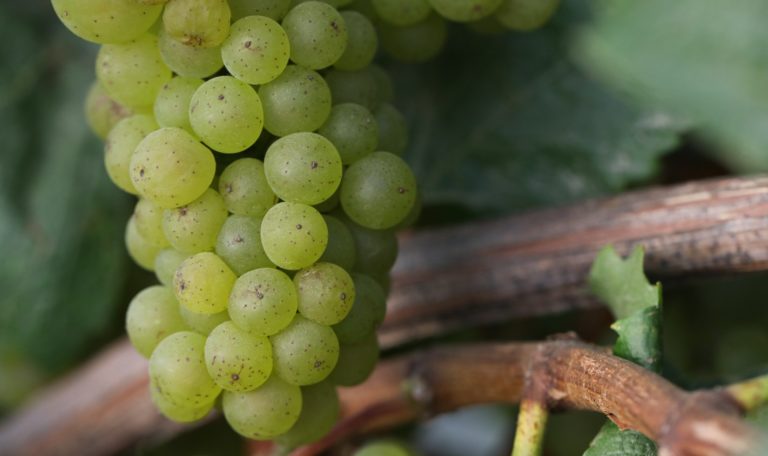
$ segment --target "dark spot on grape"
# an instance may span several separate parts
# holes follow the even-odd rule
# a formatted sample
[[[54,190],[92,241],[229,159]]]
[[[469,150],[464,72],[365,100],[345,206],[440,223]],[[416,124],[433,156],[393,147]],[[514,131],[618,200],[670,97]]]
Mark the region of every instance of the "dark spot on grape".
[[[297,230],[301,230],[302,229],[302,225],[301,224],[297,224],[296,227]]]
[[[223,94],[221,94],[217,96],[218,100],[224,100],[224,98],[225,98]]]
[[[313,169],[316,169],[318,167],[318,163],[316,161],[312,161],[310,166],[312,170]]]
[[[239,375],[235,373],[234,372],[231,376],[232,381],[238,381],[239,379]]]
[[[234,239],[233,241],[236,243],[241,243],[245,240],[239,235],[237,235]]]
[[[403,194],[407,192],[407,190],[406,189],[402,187],[398,187],[397,191],[399,192],[397,193]]]
[[[142,167],[139,172],[140,176],[140,177],[144,177],[145,171],[146,170]]]
[[[249,40],[245,42],[244,45],[245,48],[250,48],[252,44],[252,41]]]
[[[183,292],[186,288],[186,284],[184,280],[181,280],[179,284],[179,290]]]
[[[347,296],[346,297],[346,293],[343,292],[339,294],[341,295],[339,296],[342,301],[345,301]]]
[[[233,189],[233,187],[231,183],[229,183],[225,185],[225,189],[227,193],[232,193]]]
[[[179,208],[179,215],[182,216],[186,216],[188,212],[188,207],[184,206],[184,207]]]

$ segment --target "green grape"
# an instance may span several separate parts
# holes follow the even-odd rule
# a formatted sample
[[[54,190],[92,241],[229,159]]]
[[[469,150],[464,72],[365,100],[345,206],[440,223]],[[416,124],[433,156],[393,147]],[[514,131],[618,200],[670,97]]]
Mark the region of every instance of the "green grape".
[[[161,56],[166,65],[174,71],[178,76],[193,78],[206,78],[218,72],[223,66],[223,61],[221,55],[220,47],[205,48],[188,46],[172,38],[168,34],[161,30],[159,34],[159,40],[158,45]]]
[[[260,87],[258,92],[263,104],[266,130],[277,136],[284,136],[291,133],[303,131],[313,131],[320,127],[326,120],[331,110],[331,92],[324,79],[317,72],[294,65],[288,65],[283,73],[276,79]]]
[[[470,29],[476,33],[482,35],[500,35],[505,33],[509,30],[500,23],[496,15],[491,15],[477,21],[474,21],[467,24]]]
[[[219,231],[227,218],[228,214],[223,198],[214,190],[208,188],[198,199],[182,207],[164,210],[162,221],[162,229],[173,248],[181,252],[194,253],[213,250],[216,244]]]
[[[427,0],[372,0],[373,7],[380,19],[386,23],[396,26],[407,26],[416,24],[424,20],[430,15],[432,8]]]
[[[265,440],[273,438],[283,433],[293,426],[299,418],[302,407],[302,396],[301,389],[297,386],[289,384],[277,377],[272,375],[260,388],[246,392],[223,392],[223,410],[225,418],[234,431],[247,438],[259,440]]]
[[[378,98],[380,103],[390,103],[394,97],[394,90],[393,83],[388,73],[381,67],[375,64],[368,65],[368,70],[373,76],[376,82]]]
[[[336,385],[345,386],[355,386],[365,381],[373,371],[379,358],[379,347],[375,332],[374,330],[357,343],[351,344],[340,344],[340,351],[339,360],[335,368],[329,376],[329,381]]]
[[[229,316],[227,310],[213,314],[202,314],[190,311],[185,306],[179,306],[181,317],[188,327],[203,335],[208,335],[219,325],[229,320]]]
[[[98,81],[94,81],[91,86],[87,95],[84,107],[87,122],[92,131],[101,139],[105,139],[113,127],[121,120],[133,114],[133,111],[112,99],[109,96]]]
[[[347,10],[352,10],[364,15],[373,23],[376,23],[380,20],[372,3],[372,0],[354,0],[348,5]]]
[[[256,217],[263,217],[267,210],[277,202],[277,198],[266,180],[263,163],[259,160],[254,158],[242,158],[231,163],[225,168],[220,177],[218,185],[219,191],[225,201],[228,210],[234,214]]]
[[[337,9],[341,7],[345,6],[352,2],[352,0],[316,0],[327,4],[332,6]],[[295,6],[299,4],[308,2],[313,0],[293,0],[291,5]]]
[[[297,314],[292,322],[282,331],[270,337],[273,348],[273,354],[276,374],[289,383],[302,386],[317,383],[325,379],[336,365],[339,353],[339,342],[334,332],[330,327],[318,324]]]
[[[148,358],[159,342],[170,334],[187,329],[179,311],[179,305],[170,289],[162,286],[153,286],[143,290],[136,295],[129,304],[126,316],[126,331],[131,343],[138,352]]]
[[[342,103],[334,106],[328,119],[318,131],[323,136],[332,142],[338,151],[343,164],[348,165],[353,163],[376,149],[379,139],[378,125],[376,120],[369,110],[360,105],[352,103]]]
[[[379,37],[382,48],[394,58],[403,62],[414,63],[425,62],[435,57],[441,52],[447,38],[447,27],[444,19],[437,15],[433,14],[423,21],[406,27],[398,27],[380,24]]]
[[[165,7],[163,14],[163,24],[165,32],[172,38],[186,45],[195,47],[210,48],[218,46],[225,40],[229,33],[231,12],[227,0],[170,0]]]
[[[227,321],[216,327],[207,338],[205,346],[205,356],[206,364],[209,374],[220,387],[226,390],[239,392],[252,390],[263,384],[271,374],[273,362],[271,345],[267,336],[258,336],[247,333],[239,328],[231,321]]]
[[[349,230],[354,241],[356,254],[355,267],[355,271],[374,276],[388,272],[394,264],[398,253],[398,247],[397,238],[393,230],[375,230],[362,227],[348,220],[346,225]]]
[[[295,63],[309,69],[321,69],[333,65],[343,54],[347,45],[347,28],[343,17],[333,6],[317,1],[310,1],[300,4],[291,9],[281,22],[290,43],[290,58]]]
[[[215,161],[212,152],[182,129],[170,127],[157,130],[146,136],[137,146],[130,160],[130,176],[133,184],[140,195],[163,208],[174,208],[190,203],[202,195],[211,184],[215,171]]]
[[[159,125],[163,127],[176,127],[184,129],[188,132],[193,133],[189,118],[189,106],[193,94],[203,83],[202,79],[181,77],[174,77],[162,87],[155,100],[154,105],[154,115]]]
[[[272,207],[266,214],[262,221],[261,232],[262,245],[269,259],[279,267],[290,270],[298,270],[315,263],[322,255],[327,245],[328,239],[327,227],[320,213],[310,206],[297,203],[283,202]]]
[[[421,214],[422,208],[422,201],[421,194],[417,191],[416,198],[414,204],[406,217],[399,223],[393,228],[393,231],[397,231],[408,228],[414,225],[418,220]]]
[[[209,252],[200,252],[183,261],[175,273],[173,283],[175,296],[182,306],[193,312],[205,314],[215,314],[226,310],[228,298],[236,279],[235,275],[219,257]]]
[[[153,403],[163,416],[173,421],[180,423],[189,423],[200,420],[209,414],[213,407],[214,403],[213,401],[209,403],[198,406],[179,405],[171,401],[160,394],[156,385],[151,382],[150,387],[151,399]]]
[[[503,0],[429,0],[433,8],[442,16],[450,20],[458,22],[465,22],[476,21],[488,16],[498,9]]]
[[[330,89],[332,100],[334,105],[345,103],[354,103],[363,106],[372,112],[381,102],[381,95],[379,91],[379,84],[376,76],[369,66],[361,70],[353,71],[344,71],[336,69],[330,71],[326,74],[325,79]]]
[[[260,268],[248,272],[239,277],[235,283],[229,298],[228,308],[233,322],[241,328],[253,334],[260,335],[273,335],[287,327],[296,315],[298,299],[295,287],[290,278],[283,272],[273,268]]]
[[[162,226],[163,213],[163,209],[157,206],[149,200],[143,199],[139,199],[134,209],[133,218],[136,228],[142,237],[155,244],[167,247],[169,243],[165,236]]]
[[[122,190],[135,195],[137,191],[130,177],[130,163],[135,150],[138,145],[145,137],[159,127],[152,116],[146,115],[133,115],[118,122],[112,129],[106,139],[104,158],[106,171],[113,183]]]
[[[370,276],[381,286],[386,298],[388,297],[390,292],[391,286],[391,279],[389,273],[382,273]]]
[[[137,229],[134,218],[132,216],[127,223],[125,235],[125,243],[129,256],[140,266],[148,271],[152,271],[154,267],[154,262],[157,255],[166,245],[156,244],[142,236]]]
[[[227,153],[241,152],[255,143],[261,133],[263,126],[264,114],[261,102],[257,93],[251,86],[230,76],[221,76],[209,80],[199,87],[192,97],[189,110],[189,117],[194,132],[210,147],[218,152]]]
[[[373,113],[375,117],[378,129],[378,150],[386,151],[398,155],[402,155],[407,146],[409,137],[406,119],[395,107],[388,103],[382,103]]]
[[[207,370],[204,356],[205,336],[189,331],[181,331],[164,338],[157,346],[150,357],[149,366],[149,372],[150,380],[156,390],[157,394],[165,400],[179,406],[190,408],[201,408],[212,403],[220,393],[221,389],[210,377]]]
[[[177,251],[171,248],[167,248],[160,251],[155,257],[154,266],[155,273],[161,284],[169,287],[173,285],[173,277],[179,265],[187,258],[192,255]]]
[[[335,264],[350,272],[354,268],[357,253],[356,252],[355,241],[349,228],[342,222],[336,218],[328,215],[322,215],[325,221],[328,229],[328,244],[325,251],[319,260],[321,261]]]
[[[415,456],[413,452],[398,442],[390,440],[382,440],[368,443],[356,451],[352,456]]]
[[[264,84],[273,80],[281,75],[288,63],[290,52],[288,37],[282,27],[272,19],[262,16],[248,16],[239,20],[232,25],[230,35],[221,47],[222,58],[229,73],[238,79],[249,84]]]
[[[142,5],[133,0],[52,0],[51,2],[58,17],[69,30],[82,39],[97,43],[120,43],[129,41],[138,37],[148,30],[158,18],[162,10],[161,6]]]
[[[502,25],[509,29],[521,31],[529,31],[540,27],[549,20],[558,8],[560,0],[502,0],[501,6],[498,9],[495,16]]]
[[[378,45],[378,40],[375,28],[369,19],[362,14],[355,11],[342,11],[341,15],[347,27],[348,41],[344,52],[334,65],[336,68],[344,70],[358,70],[363,68],[370,64],[376,53]]]
[[[345,319],[332,327],[341,343],[348,344],[361,342],[369,334],[375,332],[375,328],[383,321],[386,311],[385,293],[377,282],[369,276],[356,273],[352,275],[356,292],[356,297],[351,310]]]
[[[291,448],[315,441],[328,433],[338,420],[340,409],[338,394],[334,386],[328,380],[314,385],[301,387],[302,401],[302,408],[300,416],[292,428],[276,439],[281,445]]]
[[[260,234],[261,224],[261,218],[237,215],[231,215],[224,223],[218,235],[215,251],[237,275],[242,275],[249,271],[259,268],[275,266],[266,255],[262,246]]]
[[[293,279],[298,293],[298,311],[302,316],[319,324],[329,326],[337,323],[344,319],[351,309],[354,300],[355,292],[354,283],[348,273],[341,267],[332,263],[318,262],[312,266],[297,272]]]
[[[286,201],[310,205],[317,204],[329,198],[337,189],[342,179],[342,164],[340,156],[333,144],[322,136],[315,133],[304,132],[290,134],[279,139],[272,144],[267,151],[264,161],[264,168],[267,181],[277,196]]]
[[[414,175],[406,163],[399,157],[388,152],[375,152],[356,162],[348,168],[342,181],[340,197],[343,210],[353,221],[367,228],[382,229],[393,227],[407,217],[414,203],[416,195],[416,183]]]
[[[173,73],[163,62],[157,47],[159,41],[155,35],[147,33],[132,41],[121,44],[106,44],[102,46],[98,53],[96,61],[96,74],[98,79],[111,98],[128,107],[141,110],[150,110],[157,94],[165,83],[171,79]]]
[[[229,0],[231,10],[232,20],[235,21],[247,16],[265,16],[277,21],[281,20],[291,8],[291,0]]]
[[[322,202],[313,206],[316,209],[321,212],[326,213],[332,211],[339,206],[339,188],[329,197],[329,198]]]

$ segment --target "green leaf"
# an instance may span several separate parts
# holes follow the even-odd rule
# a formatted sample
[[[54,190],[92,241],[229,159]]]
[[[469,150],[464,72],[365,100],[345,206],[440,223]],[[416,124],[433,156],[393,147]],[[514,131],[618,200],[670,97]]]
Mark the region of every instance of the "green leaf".
[[[768,170],[768,153],[764,152],[768,139],[768,85],[765,80],[768,69],[768,27],[764,26],[768,13],[768,4],[763,0],[742,0],[737,3],[727,0],[657,0],[627,1],[595,2],[595,20],[582,30],[579,48],[581,59],[590,70],[618,89],[629,94],[644,105],[666,110],[691,121],[722,148],[714,151],[717,157],[737,171],[752,172]]]
[[[653,306],[642,309],[628,317],[615,322],[611,327],[619,336],[613,348],[614,354],[658,373],[660,366],[661,349],[660,324],[661,320],[660,307]]]
[[[594,439],[583,456],[656,456],[656,446],[654,442],[638,432],[629,430],[621,431],[615,423],[611,422],[607,422]]]
[[[407,157],[416,172],[426,204],[456,204],[487,213],[501,213],[522,208],[560,203],[619,191],[631,183],[647,179],[655,173],[660,156],[675,146],[683,125],[659,110],[638,110],[574,64],[569,47],[574,30],[583,25],[581,1],[565,1],[553,23],[538,31],[529,33],[508,33],[498,36],[478,35],[457,27],[452,29],[446,50],[436,61],[422,65],[394,65],[398,105],[407,115],[412,138]]]

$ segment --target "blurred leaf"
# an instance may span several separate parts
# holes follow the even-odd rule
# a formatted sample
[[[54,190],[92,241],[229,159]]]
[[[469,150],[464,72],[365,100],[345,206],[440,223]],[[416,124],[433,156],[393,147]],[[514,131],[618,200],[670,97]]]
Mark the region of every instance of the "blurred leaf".
[[[659,306],[661,299],[661,284],[651,285],[643,272],[643,263],[644,253],[642,247],[636,247],[626,260],[622,259],[610,245],[600,251],[593,264],[589,276],[589,284],[592,292],[600,298],[611,310],[617,319],[624,319],[645,308]]]
[[[720,159],[737,171],[751,172],[768,170],[768,128],[768,27],[764,24],[768,13],[768,3],[763,0],[744,0],[736,3],[726,0],[659,0],[627,1],[596,2],[596,20],[584,28],[580,43],[580,53],[586,65],[621,90],[629,93],[646,106],[653,106],[689,118],[724,147],[716,154]]]
[[[426,204],[459,204],[478,211],[500,213],[527,207],[559,203],[619,191],[631,183],[647,179],[655,173],[659,156],[675,146],[683,125],[664,113],[654,110],[641,111],[629,105],[574,64],[568,48],[574,29],[582,23],[581,0],[566,2],[552,24],[537,32],[496,36],[477,35],[462,29],[452,28],[446,51],[430,64],[394,66],[398,104],[407,115],[412,136],[407,158],[417,174]]]
[[[660,307],[653,306],[642,309],[628,317],[615,322],[611,327],[619,336],[613,348],[614,354],[651,370],[658,372],[660,365],[661,350],[660,323]]]
[[[606,422],[583,456],[656,456],[656,445],[650,440],[640,433],[635,431],[628,430],[622,431],[612,422]]]

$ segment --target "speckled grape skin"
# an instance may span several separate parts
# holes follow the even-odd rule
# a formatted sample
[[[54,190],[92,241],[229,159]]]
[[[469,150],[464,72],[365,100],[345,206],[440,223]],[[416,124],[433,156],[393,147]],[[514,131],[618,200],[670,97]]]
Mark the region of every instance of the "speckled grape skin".
[[[352,71],[346,71],[335,69],[330,71],[325,75],[325,79],[330,89],[334,105],[345,103],[354,103],[363,106],[372,112],[381,102],[383,94],[380,92],[380,88],[377,77],[369,66],[360,70]]]
[[[194,253],[213,250],[216,244],[218,234],[228,215],[223,198],[214,190],[209,188],[196,200],[182,207],[164,210],[162,221],[163,232],[173,248],[181,252]]]
[[[310,205],[317,204],[329,198],[336,190],[341,182],[342,174],[342,161],[334,145],[327,139],[315,133],[305,132],[300,132],[288,135],[275,141],[268,149],[264,161],[265,175],[270,186],[273,190],[282,200]]]
[[[297,64],[310,69],[321,69],[333,65],[342,55],[347,45],[347,29],[343,17],[334,7],[322,2],[310,1],[298,5],[291,9],[282,21],[282,25],[289,39],[291,60]]]
[[[327,226],[320,213],[313,207],[297,203],[283,202],[272,207],[267,213],[262,221],[261,234],[262,244],[267,255],[273,263],[282,268],[290,270],[297,270],[308,266],[316,262],[321,256],[327,246],[328,238]]]
[[[239,392],[252,390],[263,384],[271,374],[273,364],[271,344],[266,336],[256,336],[243,331],[229,320],[216,327],[207,338],[205,346],[205,358],[208,371],[215,383],[225,390]]]
[[[314,265],[297,272],[293,279],[298,293],[298,311],[304,317],[322,325],[333,325],[344,319],[351,309],[354,301],[355,291],[353,280],[343,268],[331,263],[318,262]]]
[[[326,120],[331,110],[331,91],[323,78],[316,72],[294,65],[289,65],[278,78],[264,85],[259,88],[259,95],[262,101],[264,110],[265,128],[271,133],[277,136],[282,136],[301,131],[313,131],[320,127]]]
[[[154,104],[153,111],[158,124],[163,127],[177,127],[193,133],[189,118],[189,107],[193,93],[203,84],[203,79],[180,77],[175,77],[163,85],[157,96]]]
[[[336,423],[340,410],[339,398],[335,387],[328,380],[313,385],[302,387],[302,410],[298,420],[294,426],[284,434],[276,438],[277,442],[286,447],[291,448],[314,441],[327,434]]]
[[[162,339],[176,332],[188,329],[179,312],[179,305],[170,289],[162,286],[151,286],[141,291],[131,300],[126,313],[126,331],[132,344],[137,351],[148,359],[152,352]]]
[[[183,320],[189,328],[202,335],[208,335],[219,325],[229,320],[229,316],[226,310],[215,314],[203,314],[192,312],[183,306],[179,306],[180,313]]]
[[[273,353],[275,365],[275,373],[286,382],[301,386],[317,383],[325,379],[336,365],[339,353],[339,342],[333,330],[329,327],[315,323],[299,315],[298,314],[287,328],[275,335],[270,337],[273,347]]]
[[[495,16],[498,21],[508,29],[523,31],[529,31],[540,27],[546,23],[557,10],[560,0],[503,0]]]
[[[388,24],[402,27],[415,24],[427,18],[432,10],[431,6],[427,0],[372,0],[371,2],[375,11],[381,20]]]
[[[244,150],[253,144],[258,138],[263,128],[264,114],[261,101],[255,90],[249,85],[230,76],[221,76],[209,80],[199,87],[192,97],[189,110],[190,122],[195,133],[210,147],[218,152],[229,153],[236,153]]]
[[[377,328],[384,318],[386,313],[386,296],[380,285],[372,278],[364,274],[353,273],[352,276],[356,291],[356,297],[351,310],[344,320],[332,327],[341,343],[358,343]]]
[[[173,277],[178,266],[187,258],[192,255],[185,253],[179,252],[171,248],[167,248],[160,251],[155,257],[154,266],[155,273],[160,283],[166,286],[173,287]]]
[[[275,267],[264,251],[261,241],[260,232],[262,219],[253,217],[237,215],[231,215],[224,223],[219,232],[215,251],[230,267],[238,276],[254,269],[265,267]]]
[[[408,143],[409,137],[406,119],[395,107],[388,103],[382,103],[374,112],[375,119],[377,124],[378,138],[378,150],[386,151],[401,156],[406,149]]]
[[[214,74],[224,66],[219,47],[205,48],[188,46],[172,38],[168,34],[161,30],[159,34],[159,40],[158,44],[162,59],[174,72],[180,76],[194,78],[205,78]]]
[[[141,5],[134,0],[51,0],[52,5],[56,13],[66,27],[76,35],[86,40],[97,43],[123,43],[136,38],[148,30],[159,17],[162,10],[162,6]]]
[[[299,417],[302,407],[302,396],[301,389],[297,386],[288,384],[276,376],[272,376],[269,380],[256,390],[238,393],[224,392],[222,404],[224,415],[227,421],[236,432],[247,438],[259,440],[265,440],[278,436],[292,427]]]
[[[410,63],[418,63],[427,61],[435,57],[442,51],[447,35],[447,28],[446,21],[435,13],[424,20],[416,24],[405,27],[390,26],[382,23],[379,28],[379,41],[382,48],[395,59]]]
[[[111,98],[130,108],[145,110],[150,109],[160,88],[172,77],[172,73],[162,60],[157,45],[157,36],[147,33],[132,41],[122,44],[104,44],[99,51],[96,61],[96,74],[99,81]]]
[[[171,402],[178,405],[193,408],[202,407],[212,403],[222,390],[210,377],[206,368],[204,356],[205,337],[190,331],[183,331],[172,334],[161,341],[152,354],[149,364],[149,372],[150,380],[159,395]]]
[[[161,244],[157,244],[142,236],[137,229],[133,217],[127,222],[124,240],[129,256],[141,267],[149,271],[153,271],[155,258],[157,254],[166,246]]]
[[[231,75],[244,82],[257,85],[264,84],[277,78],[284,70],[288,63],[290,52],[288,38],[281,26],[271,18],[260,16],[248,16],[239,20],[232,25],[230,35],[223,44],[221,50],[224,64]]]
[[[376,150],[379,139],[378,125],[375,118],[368,109],[360,105],[352,103],[343,103],[334,106],[328,119],[318,132],[333,143],[339,154],[343,164],[348,165],[353,163]]]
[[[395,226],[408,215],[414,203],[416,195],[416,183],[414,175],[406,163],[399,157],[388,152],[376,152],[363,158],[348,168],[342,181],[340,198],[343,210],[354,222],[368,228],[377,229],[385,229]]]
[[[260,335],[274,335],[290,324],[296,314],[298,301],[296,289],[290,278],[283,272],[273,268],[260,268],[248,272],[241,276],[235,283],[229,298],[228,308],[233,322],[243,329],[253,334]]]
[[[442,16],[452,21],[461,22],[465,22],[476,21],[490,15],[497,10],[503,0],[428,0],[432,7]]]
[[[360,13],[353,11],[343,11],[341,14],[347,26],[348,40],[346,48],[343,54],[334,64],[335,67],[344,70],[358,70],[363,68],[370,64],[376,53],[378,46],[378,40],[375,28],[369,19]]]
[[[291,7],[291,0],[229,0],[233,22],[247,16],[265,16],[277,21],[284,17]]]
[[[156,384],[150,382],[150,395],[152,402],[161,414],[172,421],[180,423],[188,423],[197,421],[205,417],[212,409],[215,401],[196,407],[190,407],[173,403],[159,393]]]
[[[109,133],[105,142],[104,155],[105,167],[110,178],[115,185],[124,191],[133,194],[138,193],[130,177],[130,162],[136,148],[141,141],[152,132],[159,128],[153,117],[148,115],[134,115],[119,121]]]
[[[213,314],[221,312],[227,309],[228,298],[237,277],[218,256],[209,252],[203,252],[194,255],[183,261],[175,273],[173,282],[174,294],[181,305],[196,313]]]
[[[320,261],[332,263],[337,265],[348,271],[352,271],[356,260],[356,248],[354,239],[350,230],[345,224],[335,217],[327,215],[322,215],[325,221],[328,229],[328,244],[325,251],[321,257]]]
[[[272,190],[266,179],[263,162],[254,158],[243,158],[233,162],[226,167],[219,178],[218,188],[226,203],[228,210],[234,214],[258,217],[263,217],[267,210],[277,202],[277,197]]]
[[[372,331],[358,343],[350,344],[341,344],[339,360],[334,370],[329,376],[329,381],[337,385],[346,386],[353,386],[361,383],[366,380],[375,367],[379,357],[379,347],[375,331]]]
[[[169,36],[189,46],[208,48],[219,46],[229,34],[231,13],[227,0],[171,0],[166,4],[163,14],[163,23],[164,29]]]
[[[149,134],[138,144],[130,162],[130,177],[138,193],[163,208],[175,208],[194,201],[211,185],[215,171],[215,160],[210,150],[196,140],[187,132],[178,128],[162,128]]]
[[[140,199],[134,207],[133,218],[134,222],[139,233],[146,239],[158,245],[168,246],[169,244],[162,227],[163,209],[146,199]]]
[[[94,81],[91,86],[87,95],[84,107],[87,122],[92,131],[101,139],[105,139],[113,127],[121,120],[133,114],[133,110],[124,106],[111,98],[109,96],[98,81]]]

